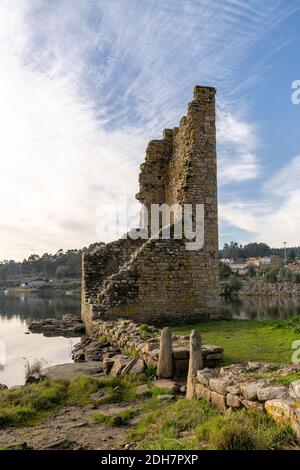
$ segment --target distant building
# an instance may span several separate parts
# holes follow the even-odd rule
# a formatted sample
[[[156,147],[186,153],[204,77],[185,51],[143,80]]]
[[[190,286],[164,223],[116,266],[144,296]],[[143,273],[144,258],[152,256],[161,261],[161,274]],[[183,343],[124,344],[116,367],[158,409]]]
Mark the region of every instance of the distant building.
[[[20,287],[25,288],[39,287],[45,284],[45,280],[39,277],[32,277],[30,278],[25,278],[20,281]]]
[[[251,265],[255,267],[255,268],[259,268],[260,267],[260,263],[261,259],[260,257],[250,257],[252,258],[247,258],[245,262],[248,266]]]
[[[228,265],[234,273],[241,275],[246,275],[248,272],[248,265],[245,263],[231,263]]]
[[[269,256],[261,258],[260,266],[263,268],[278,269],[280,269],[284,264],[283,260],[280,256],[276,255],[272,255],[270,256]]]

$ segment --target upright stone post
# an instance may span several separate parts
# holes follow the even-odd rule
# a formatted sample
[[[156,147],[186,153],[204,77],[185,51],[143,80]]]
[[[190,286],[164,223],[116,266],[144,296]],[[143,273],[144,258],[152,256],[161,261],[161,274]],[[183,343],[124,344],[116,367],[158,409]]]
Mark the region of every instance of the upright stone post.
[[[187,383],[187,387],[186,398],[191,399],[195,397],[195,388],[197,373],[198,370],[203,369],[202,347],[201,334],[196,330],[192,330],[190,337],[190,350],[189,365]]]
[[[157,373],[158,377],[163,378],[171,378],[173,375],[173,365],[172,342],[172,333],[170,328],[166,327],[161,332],[160,345],[160,349],[158,365]]]

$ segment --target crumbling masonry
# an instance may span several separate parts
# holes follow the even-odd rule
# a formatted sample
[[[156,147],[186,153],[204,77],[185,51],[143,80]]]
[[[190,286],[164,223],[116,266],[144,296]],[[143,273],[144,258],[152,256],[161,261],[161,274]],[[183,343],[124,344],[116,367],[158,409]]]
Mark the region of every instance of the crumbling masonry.
[[[217,206],[216,151],[215,109],[215,89],[211,87],[195,86],[193,100],[189,103],[187,114],[181,119],[179,127],[164,130],[163,139],[150,141],[146,151],[145,163],[141,164],[140,183],[140,190],[136,198],[148,208],[153,204],[204,204],[204,246],[199,250],[187,250],[184,241],[172,238],[168,240],[164,239],[133,240],[128,237],[106,244],[91,254],[85,254],[83,258],[82,307],[82,316],[88,328],[91,329],[93,321],[122,318],[158,325],[192,321],[218,317],[219,297],[218,268],[218,229]]]

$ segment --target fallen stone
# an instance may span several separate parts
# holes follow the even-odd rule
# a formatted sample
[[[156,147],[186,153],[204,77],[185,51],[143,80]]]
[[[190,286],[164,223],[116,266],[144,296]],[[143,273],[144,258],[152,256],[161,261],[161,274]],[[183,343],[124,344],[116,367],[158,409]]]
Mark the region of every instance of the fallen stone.
[[[116,356],[118,357],[114,358],[114,362],[110,372],[111,375],[116,377],[120,375],[122,370],[129,362],[133,361],[133,359],[128,359],[128,357],[122,356]]]
[[[70,363],[62,364],[45,368],[41,370],[40,374],[48,378],[55,379],[59,379],[63,380],[70,381],[75,377],[79,375],[95,375],[103,372],[103,367],[102,363],[98,362],[88,361],[90,362],[78,363]]]
[[[257,394],[258,400],[262,402],[269,400],[276,399],[282,399],[287,398],[288,392],[288,391],[287,387],[281,386],[269,386],[271,387],[266,387],[259,389],[258,388]]]

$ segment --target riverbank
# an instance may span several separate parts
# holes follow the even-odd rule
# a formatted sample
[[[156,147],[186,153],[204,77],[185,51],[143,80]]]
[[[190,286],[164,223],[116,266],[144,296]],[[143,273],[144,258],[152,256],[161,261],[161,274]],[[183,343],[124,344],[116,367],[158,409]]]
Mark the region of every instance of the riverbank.
[[[246,296],[274,296],[279,297],[296,296],[294,297],[300,296],[300,284],[296,283],[286,282],[278,282],[270,283],[266,282],[262,279],[258,280],[250,280],[242,285],[237,294],[239,297]]]
[[[246,410],[224,415],[210,404],[200,400],[187,401],[175,388],[172,381],[154,381],[141,375],[117,378],[113,377],[102,378],[82,376],[77,377],[70,382],[54,380],[49,380],[12,390],[0,391],[0,449],[70,449],[74,450],[107,449],[199,450],[288,449],[294,450],[299,448],[294,434],[288,426],[276,423],[269,417],[261,413],[255,414]]]

